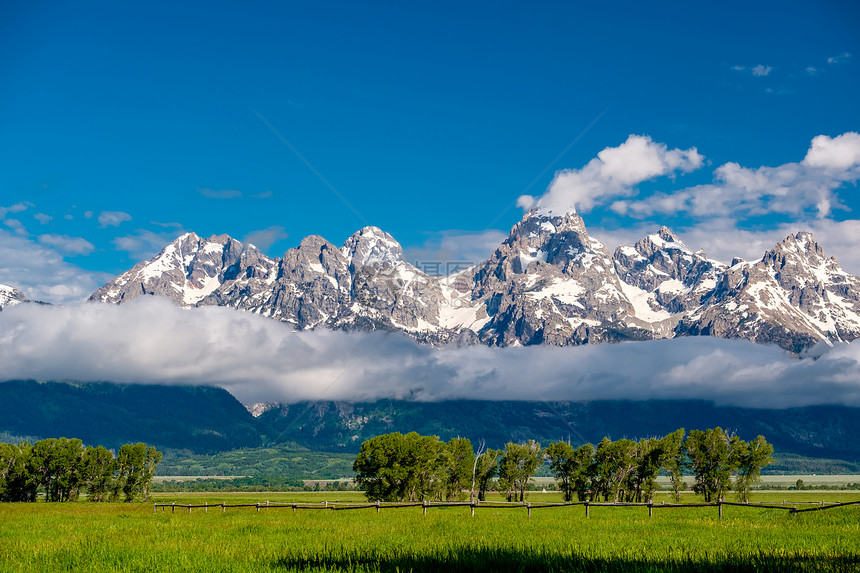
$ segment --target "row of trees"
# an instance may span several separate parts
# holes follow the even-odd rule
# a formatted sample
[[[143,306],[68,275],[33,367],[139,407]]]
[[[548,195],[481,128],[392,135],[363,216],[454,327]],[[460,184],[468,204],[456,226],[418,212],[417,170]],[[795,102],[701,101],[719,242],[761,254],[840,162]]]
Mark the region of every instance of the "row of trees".
[[[155,470],[163,455],[155,447],[140,443],[123,445],[116,454],[102,446],[84,447],[80,439],[52,438],[39,441],[32,445],[26,442],[15,444],[0,443],[0,502],[34,502],[39,492],[43,492],[47,502],[75,501],[84,491],[92,501],[106,501],[148,499]]]
[[[476,455],[469,440],[459,437],[444,443],[434,436],[395,433],[378,436],[364,442],[353,466],[358,482],[370,500],[403,501],[464,499],[468,493],[482,501],[494,478],[509,501],[523,500],[528,481],[546,461],[567,502],[575,497],[581,501],[649,501],[657,489],[657,477],[662,473],[668,474],[676,499],[685,487],[683,476],[688,472],[695,477],[694,491],[703,495],[707,502],[720,498],[734,485],[740,500],[748,500],[751,486],[759,480],[761,468],[772,462],[773,447],[761,435],[748,443],[718,427],[702,431],[693,429],[685,439],[685,429],[680,429],[661,438],[611,440],[604,438],[596,447],[589,443],[576,448],[565,442],[557,442],[544,449],[534,439],[524,443],[509,443],[502,450],[480,448]]]

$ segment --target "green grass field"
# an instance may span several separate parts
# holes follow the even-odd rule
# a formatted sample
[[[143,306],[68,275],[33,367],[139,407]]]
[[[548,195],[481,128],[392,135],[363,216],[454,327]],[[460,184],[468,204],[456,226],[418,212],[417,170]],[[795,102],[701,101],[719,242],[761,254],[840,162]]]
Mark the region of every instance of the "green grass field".
[[[524,509],[479,509],[472,518],[468,507],[432,508],[423,516],[421,508],[343,511],[274,509],[216,509],[154,513],[152,504],[94,504],[83,502],[63,504],[0,504],[0,572],[11,571],[425,571],[855,571],[860,570],[860,506],[794,515],[782,510],[726,507],[721,521],[715,508],[660,509],[649,520],[647,507],[593,508],[587,520],[582,506],[533,510],[529,520]],[[364,501],[363,494],[352,492],[158,495],[156,502],[201,503]],[[757,492],[753,501],[846,501],[860,498],[858,492]],[[531,493],[530,501],[559,501],[558,494]]]

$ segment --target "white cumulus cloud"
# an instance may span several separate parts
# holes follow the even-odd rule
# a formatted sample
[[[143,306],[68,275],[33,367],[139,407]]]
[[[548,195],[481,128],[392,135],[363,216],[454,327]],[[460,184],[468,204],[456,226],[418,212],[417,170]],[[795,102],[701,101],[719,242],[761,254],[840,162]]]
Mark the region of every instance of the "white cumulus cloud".
[[[648,136],[630,135],[626,141],[617,147],[608,147],[599,152],[597,157],[580,169],[568,169],[558,172],[544,195],[535,200],[530,196],[519,197],[518,205],[529,209],[532,205],[545,209],[562,212],[573,210],[584,212],[615,197],[635,195],[635,186],[644,181],[679,172],[689,172],[701,167],[704,159],[695,148],[685,149],[669,149],[665,144],[655,142]]]
[[[682,212],[698,217],[734,216],[739,217],[757,216],[778,213],[798,216],[812,211],[819,217],[827,217],[834,208],[842,207],[835,191],[846,183],[852,183],[860,179],[860,134],[849,132],[833,138],[823,135],[815,136],[803,161],[771,167],[748,168],[733,162],[723,164],[714,170],[714,183],[687,188],[672,192],[660,192],[640,200],[618,200],[611,207],[620,214],[643,218],[659,214],[674,214]]]
[[[850,170],[860,164],[860,133],[848,132],[833,138],[826,135],[820,135],[813,138],[811,145],[802,163],[809,166],[831,170]]]
[[[105,228],[111,226],[115,227],[126,221],[130,221],[132,218],[130,214],[120,211],[104,211],[99,214],[98,219],[97,218],[100,227]]]
[[[38,243],[28,238],[14,235],[0,229],[0,283],[11,285],[23,291],[30,299],[62,304],[77,302],[85,299],[113,276],[106,273],[89,271],[66,262],[50,240]],[[74,242],[68,246],[81,250],[89,249],[82,243]],[[66,242],[60,237],[59,242]]]
[[[278,225],[274,225],[263,229],[253,231],[244,237],[244,242],[250,243],[254,245],[262,251],[266,251],[276,242],[287,238],[288,234],[283,226]]]
[[[117,250],[128,252],[131,258],[139,260],[146,260],[151,258],[167,245],[179,236],[185,232],[180,226],[175,226],[168,224],[156,224],[168,230],[157,232],[146,229],[138,229],[132,234],[117,237],[113,239],[113,243]]]
[[[68,255],[88,255],[95,250],[95,246],[84,238],[80,237],[72,237],[68,235],[50,234],[38,235],[38,240],[41,244],[50,246],[56,249],[61,253]]]

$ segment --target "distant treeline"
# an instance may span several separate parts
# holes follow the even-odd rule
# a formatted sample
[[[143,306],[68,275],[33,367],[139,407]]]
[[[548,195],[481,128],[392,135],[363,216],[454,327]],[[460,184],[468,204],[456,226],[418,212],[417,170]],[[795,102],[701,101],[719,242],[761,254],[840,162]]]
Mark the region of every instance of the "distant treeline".
[[[84,446],[80,439],[53,438],[38,441],[31,445],[26,442],[15,444],[0,443],[0,502],[34,502],[41,491],[48,502],[76,501],[81,493],[86,493],[90,501],[130,501],[149,498],[153,476],[162,455],[155,447],[142,443],[122,445],[117,454],[101,446]]]
[[[166,492],[175,493],[198,492],[317,492],[323,491],[336,492],[357,490],[357,486],[351,480],[315,482],[286,478],[279,476],[250,476],[238,478],[227,478],[167,479],[153,483],[153,492]]]
[[[477,454],[467,438],[455,438],[443,443],[435,436],[422,436],[414,432],[407,434],[394,433],[378,436],[364,442],[353,466],[359,486],[364,489],[369,500],[396,501],[447,500],[465,499],[467,493],[482,500],[493,479],[497,476],[499,489],[505,492],[508,500],[522,500],[529,481],[541,464],[548,462],[566,502],[575,496],[581,501],[650,501],[657,489],[656,478],[662,472],[668,473],[676,498],[686,485],[681,479],[686,470],[696,478],[693,489],[704,496],[706,502],[719,499],[734,486],[740,500],[747,500],[751,486],[759,480],[761,468],[772,462],[773,447],[761,435],[748,443],[718,427],[702,431],[693,429],[686,437],[683,427],[661,438],[611,440],[605,437],[596,447],[589,443],[576,448],[565,442],[556,442],[545,449],[533,439],[523,443],[508,442],[503,450],[479,448]]]

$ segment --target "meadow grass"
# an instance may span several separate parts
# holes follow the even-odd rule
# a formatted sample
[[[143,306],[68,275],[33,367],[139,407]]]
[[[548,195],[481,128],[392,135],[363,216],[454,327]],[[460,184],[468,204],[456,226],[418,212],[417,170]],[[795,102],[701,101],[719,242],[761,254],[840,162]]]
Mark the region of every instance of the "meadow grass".
[[[274,509],[216,509],[154,513],[152,504],[101,504],[83,502],[62,504],[0,504],[0,571],[341,571],[691,571],[858,571],[860,565],[860,506],[792,515],[783,510],[725,506],[723,519],[719,521],[716,508],[659,509],[650,520],[646,507],[592,508],[587,520],[582,506],[533,510],[529,520],[524,509],[479,509],[472,518],[468,507],[432,508],[423,516],[421,508],[341,511]],[[358,492],[322,492],[318,493],[160,494],[157,502],[220,503],[364,501]],[[758,492],[752,501],[846,501],[860,498],[849,492]],[[558,493],[532,494],[531,501],[559,501]]]

